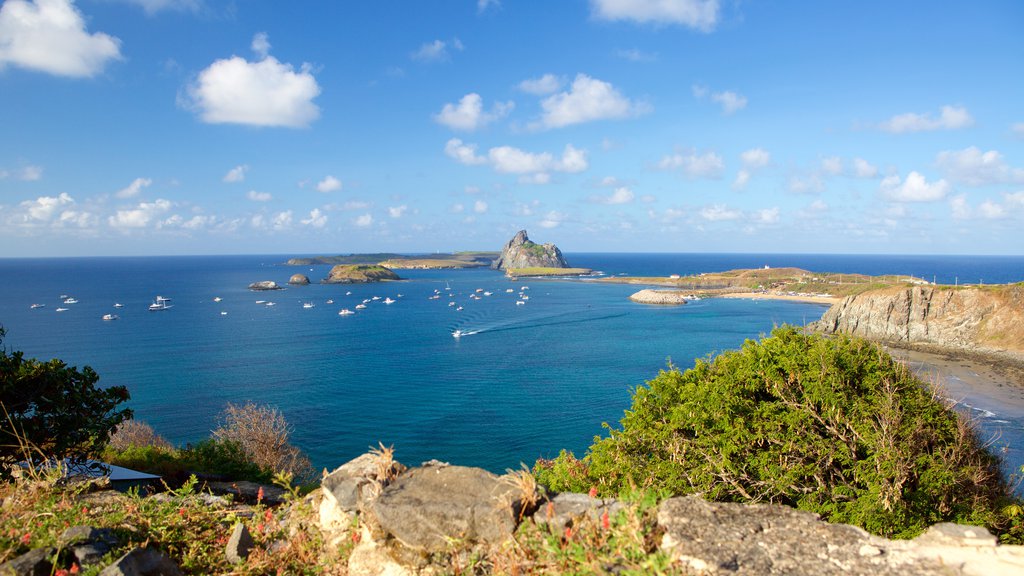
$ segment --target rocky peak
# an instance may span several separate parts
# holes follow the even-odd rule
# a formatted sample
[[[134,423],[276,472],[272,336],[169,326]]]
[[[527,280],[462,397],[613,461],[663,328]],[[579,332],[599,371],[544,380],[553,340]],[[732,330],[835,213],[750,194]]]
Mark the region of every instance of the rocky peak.
[[[503,248],[499,257],[493,261],[491,267],[495,269],[529,268],[533,267],[556,268],[566,268],[570,267],[555,244],[547,243],[542,245],[531,242],[525,230],[520,230]]]

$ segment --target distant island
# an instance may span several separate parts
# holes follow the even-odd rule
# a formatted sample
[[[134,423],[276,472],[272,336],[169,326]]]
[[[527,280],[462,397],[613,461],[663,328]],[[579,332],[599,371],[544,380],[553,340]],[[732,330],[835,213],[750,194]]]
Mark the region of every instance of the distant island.
[[[532,277],[586,275],[592,273],[590,269],[570,267],[558,247],[550,243],[538,244],[530,240],[526,230],[520,230],[503,248],[499,256],[491,263],[491,268],[498,270],[505,270],[507,276],[511,278],[524,277]]]
[[[488,267],[500,253],[496,252],[464,251],[466,252],[426,254],[420,255],[407,255],[392,253],[353,254],[332,256],[298,257],[292,258],[284,263],[289,266],[331,265],[377,265],[392,269],[452,269]]]
[[[327,284],[341,284],[364,283],[397,280],[401,279],[396,273],[385,267],[377,265],[355,264],[340,264],[334,266],[330,271],[328,276],[321,282]]]

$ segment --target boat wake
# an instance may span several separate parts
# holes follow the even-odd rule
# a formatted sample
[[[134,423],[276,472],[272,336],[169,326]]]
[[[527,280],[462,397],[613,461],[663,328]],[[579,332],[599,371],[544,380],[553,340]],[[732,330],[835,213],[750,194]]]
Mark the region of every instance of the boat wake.
[[[523,330],[558,325],[586,323],[621,317],[627,315],[626,311],[611,313],[599,313],[588,309],[553,314],[527,317],[495,322],[478,326],[468,327],[464,326],[453,329],[452,334],[457,338],[480,334],[516,330]]]

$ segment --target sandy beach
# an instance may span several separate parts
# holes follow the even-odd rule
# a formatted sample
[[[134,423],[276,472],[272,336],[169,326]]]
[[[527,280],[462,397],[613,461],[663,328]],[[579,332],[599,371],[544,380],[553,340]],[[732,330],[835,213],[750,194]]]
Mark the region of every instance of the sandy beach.
[[[730,292],[715,295],[715,297],[741,299],[783,300],[823,304],[830,305],[839,302],[842,298],[827,296],[795,295],[772,293],[750,292]]]

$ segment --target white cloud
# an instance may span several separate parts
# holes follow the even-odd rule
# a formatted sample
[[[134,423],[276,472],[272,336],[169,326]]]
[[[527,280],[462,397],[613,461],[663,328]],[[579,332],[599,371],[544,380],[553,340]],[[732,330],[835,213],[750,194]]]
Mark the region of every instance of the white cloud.
[[[978,212],[983,218],[990,219],[1001,219],[1007,216],[1005,208],[1001,205],[991,201],[992,200],[985,200],[978,206]]]
[[[367,213],[359,216],[355,219],[354,218],[353,224],[357,227],[362,228],[366,228],[372,225],[373,221],[372,215]]]
[[[407,205],[403,205],[391,207],[388,207],[388,213],[391,218],[401,218],[405,213],[408,209]]]
[[[607,196],[601,195],[595,195],[590,197],[591,202],[600,204],[617,205],[631,203],[635,198],[635,194],[628,187],[622,186],[613,190],[611,194]]]
[[[958,220],[964,220],[972,218],[972,211],[966,200],[966,194],[960,194],[950,199],[950,205],[952,217]]]
[[[316,191],[323,193],[327,193],[340,190],[343,186],[340,180],[331,175],[327,175],[326,177],[316,184]]]
[[[717,204],[703,208],[700,212],[700,216],[707,221],[726,221],[738,219],[742,217],[742,212],[738,210],[732,209],[724,205]]]
[[[235,183],[244,181],[245,175],[249,168],[247,165],[239,165],[229,170],[222,179],[223,182],[230,183]]]
[[[370,208],[371,204],[368,202],[356,200],[352,200],[350,201],[346,201],[342,206],[342,210],[349,211],[362,210]]]
[[[475,213],[482,214],[488,212],[488,204],[484,201],[478,200],[474,202],[473,209]]]
[[[13,177],[19,180],[26,181],[37,181],[42,178],[43,168],[36,165],[26,165],[12,173],[4,169],[0,169],[0,180],[3,180],[9,177]]]
[[[878,173],[878,169],[862,158],[857,157],[853,159],[853,175],[859,178],[871,179],[877,177]]]
[[[461,203],[455,203],[450,206],[449,211],[454,214],[462,214],[465,210],[465,205]]]
[[[821,169],[826,175],[835,176],[842,174],[843,170],[843,163],[841,158],[833,156],[824,158],[821,161]]]
[[[539,223],[541,227],[550,229],[558,226],[565,220],[566,216],[564,213],[553,211],[549,211]]]
[[[825,189],[825,185],[821,178],[816,173],[806,176],[795,175],[790,177],[787,183],[787,187],[789,191],[798,194],[814,194],[823,192]]]
[[[730,115],[746,107],[747,103],[747,98],[732,91],[725,91],[718,93],[712,93],[711,99],[722,106],[723,114]]]
[[[497,119],[507,116],[514,108],[514,102],[497,103],[492,107],[492,111],[488,113],[483,110],[482,98],[477,93],[469,93],[462,97],[458,104],[446,103],[440,113],[434,115],[433,120],[453,130],[468,131],[474,131]]]
[[[737,174],[736,178],[733,183],[733,188],[737,190],[741,190],[745,188],[754,172],[767,166],[770,162],[770,153],[760,147],[743,151],[740,156],[743,167]]]
[[[773,224],[778,223],[780,216],[780,209],[776,207],[758,210],[754,219],[756,223],[765,224]]]
[[[293,213],[290,209],[286,211],[283,211],[275,215],[271,223],[272,228],[275,230],[284,230],[288,229],[292,226],[293,218]]]
[[[247,198],[252,201],[259,202],[267,202],[272,200],[272,195],[267,192],[259,192],[254,190],[250,190],[247,194]]]
[[[689,178],[719,178],[724,170],[724,163],[722,157],[713,152],[707,152],[699,155],[696,151],[691,151],[683,155],[679,153],[663,157],[658,164],[659,168],[668,170],[679,169]]]
[[[551,174],[542,171],[541,173],[525,174],[518,177],[518,183],[528,185],[545,185],[550,183],[551,179]]]
[[[445,154],[463,164],[470,165],[477,165],[487,162],[486,158],[476,155],[476,144],[464,144],[463,141],[457,138],[452,138],[446,143],[445,150]]]
[[[552,171],[575,173],[583,171],[588,167],[585,151],[579,150],[568,144],[565,149],[561,159],[556,159],[549,153],[530,153],[514,147],[506,146],[491,148],[488,153],[488,159],[496,171],[503,173],[525,174]]]
[[[496,9],[500,8],[501,4],[500,0],[477,0],[477,7],[478,13],[482,13],[492,7]]]
[[[0,8],[0,71],[9,64],[27,69],[40,71],[58,76],[81,77],[90,77],[100,73],[109,61],[120,59],[120,40],[100,32],[91,34],[87,32],[83,17],[70,0],[7,0]]]
[[[144,228],[161,215],[165,213],[170,209],[172,205],[170,201],[162,199],[158,199],[153,202],[143,202],[138,204],[135,208],[118,210],[113,215],[108,218],[108,223],[112,228],[129,229],[133,229]]]
[[[1014,123],[1011,127],[1011,132],[1019,137],[1024,137],[1024,122]]]
[[[806,210],[811,212],[820,213],[829,210],[829,205],[821,199],[817,199],[807,206]]]
[[[57,197],[42,196],[33,201],[24,201],[20,203],[20,207],[26,210],[29,218],[39,221],[49,221],[57,210],[61,208],[75,203],[74,199],[66,193],[62,193]]]
[[[967,108],[954,106],[943,106],[938,118],[933,117],[930,113],[921,114],[913,113],[906,113],[895,116],[879,124],[879,128],[884,131],[892,133],[909,133],[914,132],[957,129],[969,127],[975,123]]]
[[[981,186],[990,184],[1011,183],[1019,183],[1024,182],[1024,169],[1010,168],[1005,162],[1001,153],[994,150],[984,152],[973,146],[959,151],[943,151],[937,155],[936,164],[950,180],[971,186]]]
[[[184,12],[198,12],[202,7],[202,0],[120,0],[120,1],[140,6],[147,14],[151,16],[163,10],[170,10]]]
[[[705,32],[711,32],[719,20],[719,0],[591,0],[592,15],[600,19],[616,21],[627,20],[639,23],[670,24],[679,24]]]
[[[554,94],[544,99],[541,103],[543,111],[540,121],[532,127],[539,128],[555,128],[604,119],[617,119],[635,116],[649,111],[650,107],[644,104],[636,103],[625,97],[609,83],[596,79],[581,73],[576,76],[569,91]]]
[[[270,55],[256,62],[250,62],[237,56],[217,60],[199,74],[197,81],[187,88],[188,98],[183,104],[197,111],[204,122],[216,124],[227,123],[260,126],[287,127],[305,127],[319,117],[319,108],[313,101],[320,93],[320,87],[311,72],[311,66],[305,63],[297,73],[291,64],[283,64]]]
[[[883,179],[880,185],[880,191],[885,198],[897,202],[929,202],[943,199],[949,191],[950,187],[947,181],[942,179],[932,183],[928,183],[923,175],[913,170],[907,176],[904,182],[898,175],[891,175]]]
[[[732,186],[736,190],[740,190],[744,189],[749,182],[751,176],[751,172],[747,169],[742,169],[738,171],[738,172]]]
[[[251,43],[251,48],[262,60],[268,57],[271,46],[269,42],[268,34],[265,32],[260,32],[255,34]]]
[[[658,60],[658,54],[645,52],[637,48],[633,48],[629,49],[622,49],[615,51],[618,57],[631,62],[652,62]]]
[[[449,47],[459,51],[463,50],[464,46],[457,37],[451,41],[436,40],[425,43],[409,56],[413,59],[424,62],[440,62],[449,60],[450,56]]]
[[[95,228],[99,222],[99,218],[94,214],[87,211],[67,210],[61,212],[55,224],[59,227],[71,226],[81,228]]]
[[[534,95],[544,95],[551,94],[559,90],[563,84],[563,80],[553,74],[548,73],[540,77],[521,81],[518,85],[519,90]]]
[[[328,218],[319,208],[315,208],[309,212],[309,218],[300,220],[301,224],[317,228],[323,228],[326,224]]]
[[[149,187],[152,183],[151,179],[145,178],[137,178],[126,187],[127,188],[122,189],[115,193],[116,197],[125,199],[137,196],[143,188]]]
[[[1009,193],[1004,194],[1004,197],[1008,205],[1013,206],[1020,208],[1024,208],[1024,191],[1019,191],[1021,192]]]

